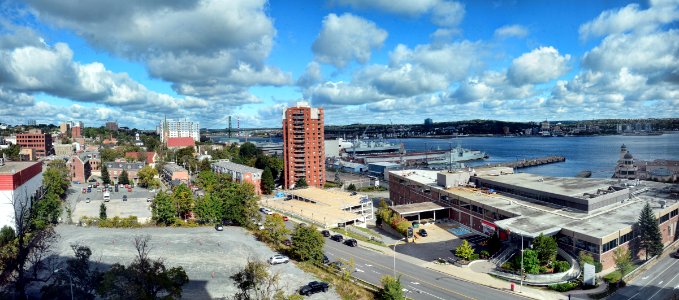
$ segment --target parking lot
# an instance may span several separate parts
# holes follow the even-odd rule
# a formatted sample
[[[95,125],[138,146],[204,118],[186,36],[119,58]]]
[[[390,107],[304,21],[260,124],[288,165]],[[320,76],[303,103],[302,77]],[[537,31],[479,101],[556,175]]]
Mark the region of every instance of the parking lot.
[[[106,265],[118,262],[124,264],[131,262],[136,254],[133,244],[134,237],[140,235],[151,235],[151,258],[164,258],[167,267],[182,266],[191,280],[184,288],[183,299],[202,299],[231,298],[238,290],[230,277],[241,269],[246,264],[248,257],[264,260],[276,254],[262,243],[255,240],[253,236],[240,227],[225,226],[222,232],[215,231],[213,227],[185,228],[162,228],[154,227],[134,229],[121,229],[86,227],[79,227],[71,225],[61,225],[57,227],[57,232],[61,237],[56,250],[61,256],[73,256],[70,245],[76,243],[89,246],[93,250],[92,259]],[[280,277],[279,286],[285,290],[287,294],[293,293],[302,286],[316,279],[311,275],[299,270],[294,263],[271,266],[270,271],[278,273]],[[326,293],[315,294],[307,299],[340,299],[332,289]]]
[[[137,216],[140,222],[145,222],[151,218],[150,202],[146,202],[148,198],[153,199],[155,192],[144,188],[134,187],[130,193],[127,189],[119,189],[119,191],[110,193],[111,198],[109,202],[105,202],[107,209],[107,216],[110,218],[116,216],[122,217]],[[103,197],[102,186],[98,188],[92,188],[91,193],[82,193],[82,189],[88,186],[85,184],[73,184],[67,200],[73,208],[72,218],[75,223],[83,216],[92,217],[98,217],[101,203],[104,203]],[[127,196],[127,201],[123,201],[123,196]],[[89,197],[90,202],[86,203]]]
[[[397,252],[409,255],[427,261],[432,261],[438,258],[442,258],[453,257],[451,250],[462,244],[462,239],[456,236],[449,231],[454,225],[446,223],[428,223],[415,229],[416,240],[415,243],[401,244],[397,245]],[[423,228],[427,230],[427,237],[421,237],[416,233]]]

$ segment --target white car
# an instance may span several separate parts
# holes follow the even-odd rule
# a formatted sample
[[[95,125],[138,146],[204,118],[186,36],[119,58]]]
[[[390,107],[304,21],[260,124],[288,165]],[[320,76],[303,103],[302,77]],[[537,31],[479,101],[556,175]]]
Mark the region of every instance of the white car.
[[[273,213],[270,209],[266,208],[262,207],[264,208],[260,208],[260,211],[265,214],[270,215],[274,214]]]
[[[283,263],[287,263],[289,262],[289,258],[287,256],[281,255],[275,255],[271,257],[270,257],[268,261],[271,265],[279,264]]]

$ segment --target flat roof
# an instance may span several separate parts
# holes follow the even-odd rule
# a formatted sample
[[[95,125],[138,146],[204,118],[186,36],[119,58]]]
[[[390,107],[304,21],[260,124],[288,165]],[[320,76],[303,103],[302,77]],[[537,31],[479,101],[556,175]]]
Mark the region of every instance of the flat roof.
[[[239,164],[224,160],[223,160],[212,163],[212,164],[226,169],[242,173],[251,173],[256,174],[256,173],[260,174],[264,171],[263,170],[251,167],[245,165]]]
[[[361,205],[361,199],[365,198],[365,195],[357,194],[352,196],[351,193],[335,190],[326,190],[313,187],[306,187],[308,188],[298,189],[287,191],[287,193],[302,198],[321,204],[342,209]]]
[[[168,163],[163,166],[163,168],[169,171],[173,172],[184,171],[188,171],[184,168],[174,163]]]
[[[390,208],[401,215],[406,215],[418,213],[431,211],[436,210],[447,209],[447,206],[442,206],[436,203],[432,202],[421,202],[419,203],[414,203],[402,205],[391,206]]]
[[[24,170],[40,162],[31,161],[29,162],[23,162],[7,161],[3,164],[5,165],[0,166],[0,174],[13,174]]]
[[[514,173],[516,174],[495,176],[491,175],[476,175],[478,177],[497,182],[526,188],[549,193],[584,199],[589,199],[583,196],[584,193],[594,193],[599,189],[606,189],[611,186],[617,184],[617,180],[605,179],[578,178],[566,177],[556,177],[544,176],[527,173]]]
[[[284,214],[296,216],[300,216],[306,219],[311,220],[318,224],[323,224],[325,227],[330,226],[335,226],[339,223],[345,223],[359,220],[363,221],[363,216],[358,214],[342,210],[338,208],[320,203],[314,203],[297,200],[283,200],[286,198],[273,198],[275,199],[261,200],[260,203],[264,206],[269,207]]]

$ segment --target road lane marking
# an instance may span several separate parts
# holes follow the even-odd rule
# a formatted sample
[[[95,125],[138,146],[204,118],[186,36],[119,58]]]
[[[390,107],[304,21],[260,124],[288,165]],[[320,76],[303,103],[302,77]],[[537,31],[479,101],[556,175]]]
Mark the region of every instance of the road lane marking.
[[[369,267],[373,267],[372,266],[371,264],[365,264],[365,266]]]
[[[418,285],[419,285],[419,282],[411,282],[411,284]]]
[[[356,268],[355,271],[358,272],[364,273],[366,271],[364,271],[360,269]]]
[[[645,276],[640,279],[645,280],[649,278],[651,276]]]
[[[650,283],[668,270],[676,264],[679,260],[675,260],[673,263],[662,271],[658,273],[656,273],[657,275],[653,277],[653,280],[649,280],[648,283],[647,283],[641,287],[637,293],[633,295],[630,299],[633,299],[641,293],[641,291],[645,289]]]
[[[661,287],[661,288],[657,290],[659,291],[657,291],[649,298],[647,299],[649,300],[651,299],[666,287],[665,286],[667,286],[667,283],[666,285]],[[670,284],[678,275],[679,277],[679,273],[678,273],[673,277],[671,277],[673,278],[669,280],[668,284]],[[661,282],[662,284],[662,281]],[[679,288],[679,285],[678,286]],[[676,287],[675,288],[676,290]]]
[[[665,281],[661,281],[657,284],[661,284]]]
[[[440,300],[447,300],[443,298],[442,298],[427,292],[411,286],[410,288],[417,292],[418,293],[427,295]]]
[[[462,294],[459,292],[448,289],[428,282],[424,282],[425,285],[450,293],[463,297],[467,299],[475,299],[475,298]],[[394,269],[391,267],[387,267],[377,263],[373,262],[373,264],[382,268],[388,271]],[[417,276],[410,275],[400,271],[399,273],[403,276],[412,279],[419,279],[415,277]],[[451,276],[447,276],[454,280],[458,280],[464,283],[475,285],[477,285],[476,283],[464,281]],[[334,251],[342,252],[350,256],[355,257],[354,255],[344,250],[339,249],[335,248]],[[365,258],[358,257],[357,259],[366,260]],[[484,288],[492,289],[493,288],[484,286]],[[418,268],[420,266],[414,265]],[[328,246],[331,247],[333,246]]]

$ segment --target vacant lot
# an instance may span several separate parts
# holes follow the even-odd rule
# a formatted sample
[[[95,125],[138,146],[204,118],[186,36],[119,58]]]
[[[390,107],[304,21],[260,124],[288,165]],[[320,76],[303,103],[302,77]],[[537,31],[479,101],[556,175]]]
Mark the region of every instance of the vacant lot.
[[[117,229],[71,226],[73,225],[59,225],[56,230],[61,237],[57,251],[63,256],[73,256],[69,245],[77,243],[91,247],[93,260],[98,261],[105,265],[116,263],[126,264],[132,261],[135,255],[133,244],[134,237],[140,235],[150,235],[152,248],[150,255],[153,258],[164,258],[168,267],[181,266],[186,270],[191,282],[184,288],[184,299],[229,298],[236,293],[235,284],[229,277],[242,268],[249,257],[265,260],[274,254],[272,250],[256,240],[246,231],[238,227],[225,227],[223,232],[218,232],[209,227],[191,228],[159,228]],[[273,266],[269,269],[280,274],[280,285],[288,293],[292,293],[309,281],[316,280],[313,276],[298,269],[294,263]],[[308,299],[340,299],[334,291],[316,294]]]
[[[122,217],[137,216],[140,222],[145,222],[151,218],[150,202],[147,202],[147,198],[153,198],[155,194],[148,190],[140,187],[134,187],[130,193],[125,189],[120,189],[119,192],[110,192],[111,200],[105,203],[107,207],[107,216],[110,218],[116,216]],[[86,187],[86,185],[76,185],[74,184],[69,195],[67,201],[73,208],[72,218],[74,222],[79,221],[82,216],[93,217],[98,217],[101,203],[104,203],[103,198],[103,193],[100,189],[92,189],[92,193],[81,193],[82,187]],[[128,201],[122,201],[124,195],[128,197]],[[86,203],[89,197],[90,203]]]

